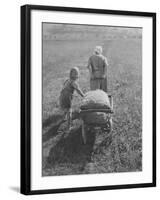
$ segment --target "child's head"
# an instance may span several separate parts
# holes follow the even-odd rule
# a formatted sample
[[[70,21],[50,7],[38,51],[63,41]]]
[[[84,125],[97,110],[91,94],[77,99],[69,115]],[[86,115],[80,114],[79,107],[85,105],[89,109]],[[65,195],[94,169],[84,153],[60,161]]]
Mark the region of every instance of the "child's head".
[[[94,50],[95,53],[98,54],[102,54],[103,50],[101,46],[96,46]]]
[[[70,78],[71,80],[75,80],[78,79],[80,74],[79,69],[78,67],[75,67],[71,69],[70,72]]]

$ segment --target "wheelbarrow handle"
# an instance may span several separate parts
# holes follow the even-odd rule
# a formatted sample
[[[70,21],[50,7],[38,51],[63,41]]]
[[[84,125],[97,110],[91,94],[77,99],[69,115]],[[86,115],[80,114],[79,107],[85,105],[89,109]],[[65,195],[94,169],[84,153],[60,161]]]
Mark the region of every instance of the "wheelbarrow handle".
[[[80,110],[80,114],[92,112],[98,112],[109,113],[113,113],[113,110],[111,109],[89,109],[87,110]]]

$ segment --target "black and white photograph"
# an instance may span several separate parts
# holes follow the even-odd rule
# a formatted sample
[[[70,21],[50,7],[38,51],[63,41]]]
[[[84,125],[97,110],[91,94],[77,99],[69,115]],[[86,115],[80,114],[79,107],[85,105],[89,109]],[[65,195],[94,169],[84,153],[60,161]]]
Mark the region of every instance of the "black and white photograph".
[[[22,116],[21,149],[21,190],[23,194],[38,194],[64,192],[91,191],[97,190],[118,189],[137,187],[154,187],[156,183],[156,105],[155,101],[156,71],[155,44],[156,38],[155,25],[156,19],[154,13],[145,13],[141,12],[91,9],[27,5],[22,7],[21,40],[22,55],[21,70],[22,83],[21,90],[22,94],[21,101]]]
[[[126,27],[89,25],[42,23],[42,37],[43,41],[42,46],[42,65],[43,102],[42,109],[43,119],[42,144],[42,176],[74,175],[79,174],[113,173],[122,172],[137,172],[143,170],[142,159],[143,156],[142,151],[142,40],[143,36],[141,27]]]
[[[158,107],[160,109],[160,91],[158,87],[160,83],[160,75],[156,62],[160,60],[159,54],[160,50],[157,34],[160,30],[158,20],[160,16],[158,0],[144,2],[138,0],[130,1],[124,0],[100,1],[86,0],[62,0],[46,1],[42,0],[20,1],[4,0],[1,5],[1,39],[0,43],[1,53],[1,99],[1,132],[0,199],[5,200],[44,200],[137,200],[158,200],[160,195],[160,183],[159,178],[160,160],[158,156],[160,149],[160,142],[158,133],[160,128]]]

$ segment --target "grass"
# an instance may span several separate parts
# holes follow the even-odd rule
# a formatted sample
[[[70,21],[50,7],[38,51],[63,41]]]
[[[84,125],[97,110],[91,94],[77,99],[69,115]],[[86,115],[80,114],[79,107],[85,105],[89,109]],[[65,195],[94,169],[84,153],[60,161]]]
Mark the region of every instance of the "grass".
[[[42,154],[43,163],[42,176],[96,173],[131,172],[142,171],[142,48],[142,40],[139,32],[132,30],[132,34],[128,34],[128,29],[116,29],[105,28],[102,34],[99,34],[97,39],[98,27],[96,32],[85,32],[85,27],[79,30],[83,33],[74,40],[71,37],[75,36],[74,27],[67,29],[67,34],[72,33],[69,38],[68,35],[60,39],[44,40],[43,45],[43,144],[43,156]],[[100,131],[95,132],[89,131],[87,137],[89,138],[87,146],[83,144],[81,134],[81,128],[79,120],[74,120],[74,130],[66,134],[66,125],[65,121],[61,126],[53,126],[54,120],[52,117],[55,110],[58,106],[58,98],[63,83],[68,77],[69,71],[71,67],[78,66],[81,72],[79,83],[84,92],[89,91],[89,75],[86,67],[88,58],[92,53],[93,49],[97,44],[103,46],[104,52],[108,59],[109,65],[107,72],[108,76],[108,85],[109,91],[113,96],[114,102],[113,129],[110,135]],[[76,108],[82,99],[76,95],[73,102],[73,107]],[[55,32],[58,36],[59,29]],[[54,28],[50,33],[54,34]],[[92,33],[92,38],[88,36]],[[108,39],[111,34],[112,39]],[[64,29],[61,34],[65,33]],[[108,37],[105,37],[106,32]],[[124,34],[118,34],[122,32]]]

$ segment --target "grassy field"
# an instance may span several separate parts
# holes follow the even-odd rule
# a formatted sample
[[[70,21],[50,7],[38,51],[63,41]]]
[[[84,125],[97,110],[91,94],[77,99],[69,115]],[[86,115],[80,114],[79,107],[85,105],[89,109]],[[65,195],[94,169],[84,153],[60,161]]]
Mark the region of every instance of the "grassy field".
[[[98,27],[89,27],[52,25],[43,26],[43,35],[45,36],[43,42],[43,140],[42,142],[43,148],[42,161],[43,159],[42,176],[61,175],[95,173],[127,172],[142,171],[142,44],[141,29],[118,28],[108,27],[99,29]],[[80,123],[76,119],[73,123],[75,129],[69,133],[65,133],[66,127],[65,122],[59,127],[52,126],[52,116],[55,110],[58,106],[58,97],[63,83],[68,77],[70,68],[77,66],[79,67],[81,74],[79,81],[81,87],[84,92],[89,91],[89,75],[86,67],[88,59],[96,45],[103,45],[103,54],[108,57],[109,66],[107,71],[108,77],[108,84],[109,92],[113,95],[114,103],[113,126],[112,135],[107,135],[100,131],[96,133],[88,133],[89,142],[85,146],[82,141]],[[76,108],[81,100],[76,93],[73,103],[73,107]]]

